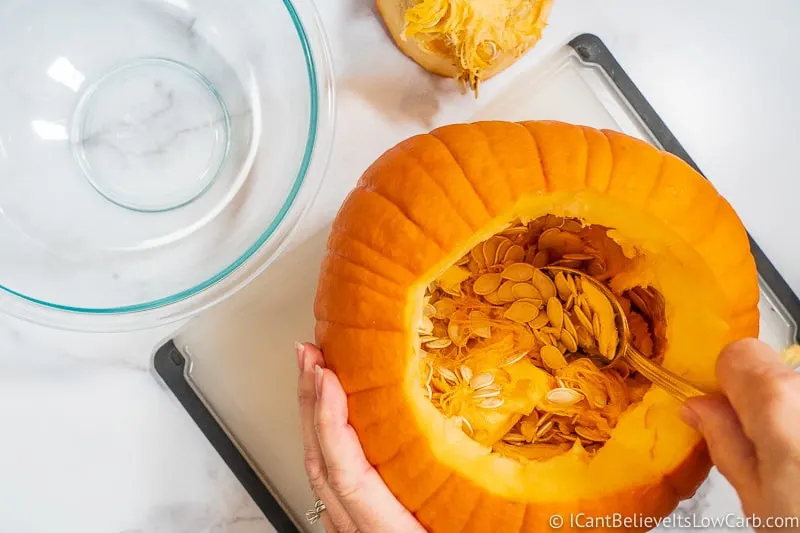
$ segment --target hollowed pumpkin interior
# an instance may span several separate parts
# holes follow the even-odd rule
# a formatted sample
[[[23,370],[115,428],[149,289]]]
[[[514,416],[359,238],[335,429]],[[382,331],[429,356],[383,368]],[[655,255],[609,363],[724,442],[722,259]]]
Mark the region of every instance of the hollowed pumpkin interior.
[[[616,346],[614,323],[602,325],[603,309],[578,279],[544,274],[538,267],[558,265],[580,269],[606,284],[620,297],[631,325],[634,346],[674,371],[703,387],[714,388],[713,363],[728,334],[723,294],[713,276],[691,248],[657,220],[619,209],[613,200],[585,191],[576,195],[554,194],[526,199],[514,211],[495,219],[487,229],[432,269],[408,306],[415,333],[410,343],[417,355],[407,369],[406,390],[435,454],[455,470],[505,497],[525,500],[578,498],[623,487],[648,486],[678,466],[698,443],[698,436],[678,419],[678,403],[638,375],[622,359],[601,371],[595,363]]]
[[[633,272],[643,259],[636,249],[616,242],[611,228],[586,224],[581,219],[546,215],[533,220],[516,220],[498,234],[482,242],[443,273],[427,289],[420,327],[420,357],[426,392],[433,405],[474,440],[491,448],[495,453],[522,461],[547,459],[575,448],[594,454],[609,437],[621,414],[641,399],[651,385],[616,354],[620,341],[613,310],[601,292],[579,275],[546,269],[552,265],[580,270],[605,283],[627,272]],[[646,356],[660,361],[666,346],[666,327],[663,299],[655,288],[638,286],[617,288],[631,331],[633,344]]]

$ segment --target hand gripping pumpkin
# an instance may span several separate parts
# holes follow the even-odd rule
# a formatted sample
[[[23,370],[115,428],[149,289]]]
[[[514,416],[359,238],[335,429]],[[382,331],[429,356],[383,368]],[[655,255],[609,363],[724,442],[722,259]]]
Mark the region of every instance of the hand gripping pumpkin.
[[[541,268],[556,264],[581,270],[609,285],[623,303],[637,348],[707,390],[715,389],[714,362],[721,348],[729,341],[758,334],[757,276],[746,233],[733,209],[706,180],[679,159],[626,135],[556,122],[486,123],[449,126],[406,140],[384,154],[365,173],[334,221],[316,298],[317,341],[348,394],[350,419],[369,459],[401,502],[432,532],[531,532],[546,529],[552,514],[664,516],[693,492],[709,471],[709,458],[699,435],[679,421],[679,403],[645,381],[621,360],[605,367],[597,363],[616,343],[616,332],[610,330],[602,301],[582,279]]]

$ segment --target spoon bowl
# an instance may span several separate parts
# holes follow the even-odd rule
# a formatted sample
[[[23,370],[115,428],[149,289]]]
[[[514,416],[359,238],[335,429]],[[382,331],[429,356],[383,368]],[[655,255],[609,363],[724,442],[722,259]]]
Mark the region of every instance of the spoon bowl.
[[[582,283],[588,283],[597,288],[606,298],[613,308],[619,339],[618,345],[613,357],[608,358],[598,354],[589,357],[601,367],[608,366],[621,357],[642,375],[680,401],[684,401],[691,397],[703,395],[706,393],[678,375],[666,369],[652,361],[636,349],[631,342],[631,331],[624,310],[616,295],[607,287],[592,277],[581,271],[566,267],[551,266],[540,269],[547,272],[563,272],[580,278]]]

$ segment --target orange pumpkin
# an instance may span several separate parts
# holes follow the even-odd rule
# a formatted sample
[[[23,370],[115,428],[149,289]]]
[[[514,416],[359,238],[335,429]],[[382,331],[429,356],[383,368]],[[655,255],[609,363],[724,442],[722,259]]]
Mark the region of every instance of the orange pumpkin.
[[[678,418],[679,403],[655,387],[624,412],[606,444],[593,455],[567,453],[542,461],[517,461],[498,455],[452,426],[427,398],[417,359],[423,299],[427,286],[478,244],[521,217],[531,219],[550,213],[612,228],[647,259],[638,280],[659,290],[665,301],[667,345],[663,365],[708,389],[715,389],[714,362],[726,342],[759,334],[757,272],[745,231],[736,213],[705,179],[680,159],[624,134],[561,123],[536,121],[519,123],[493,122],[449,126],[406,140],[382,155],[364,174],[334,220],[315,304],[317,342],[348,393],[350,419],[370,460],[395,495],[432,532],[540,531],[547,528],[550,514],[597,516],[614,513],[660,517],[672,511],[680,500],[691,496],[708,473],[710,462],[702,439]]]

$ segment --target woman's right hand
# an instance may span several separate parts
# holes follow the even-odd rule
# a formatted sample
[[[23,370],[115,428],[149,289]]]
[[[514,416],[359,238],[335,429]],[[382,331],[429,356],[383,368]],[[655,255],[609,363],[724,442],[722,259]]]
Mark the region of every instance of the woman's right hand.
[[[692,398],[686,402],[682,412],[684,420],[701,432],[707,442],[711,458],[720,471],[739,493],[745,515],[753,514],[765,520],[769,517],[800,517],[800,376],[788,368],[777,353],[767,345],[755,339],[746,339],[731,344],[722,351],[716,366],[717,376],[724,394]]]

